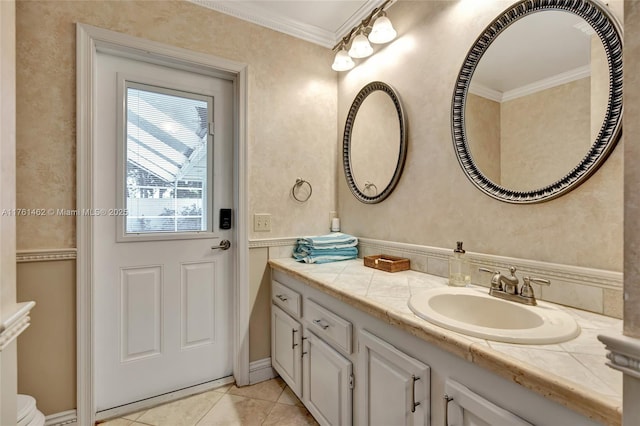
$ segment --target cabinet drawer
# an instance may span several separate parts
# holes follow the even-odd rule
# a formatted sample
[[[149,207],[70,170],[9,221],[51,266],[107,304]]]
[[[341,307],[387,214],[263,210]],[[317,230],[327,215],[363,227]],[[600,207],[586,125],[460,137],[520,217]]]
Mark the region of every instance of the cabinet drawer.
[[[275,304],[297,318],[299,318],[301,314],[301,297],[299,293],[285,286],[277,281],[273,280],[272,283],[272,299]]]
[[[312,301],[307,299],[305,302],[305,310],[304,317],[307,322],[309,328],[315,332],[318,336],[342,349],[347,353],[350,354],[352,350],[352,324],[332,312]]]

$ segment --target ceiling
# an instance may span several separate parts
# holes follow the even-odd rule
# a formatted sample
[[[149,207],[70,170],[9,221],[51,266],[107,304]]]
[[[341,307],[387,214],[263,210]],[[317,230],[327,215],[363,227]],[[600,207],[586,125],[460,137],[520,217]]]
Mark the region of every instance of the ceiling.
[[[262,0],[256,1],[234,0],[188,0],[194,3],[289,35],[329,48],[334,47],[342,37],[363,20],[375,8],[382,4],[385,0],[296,0],[280,1]]]

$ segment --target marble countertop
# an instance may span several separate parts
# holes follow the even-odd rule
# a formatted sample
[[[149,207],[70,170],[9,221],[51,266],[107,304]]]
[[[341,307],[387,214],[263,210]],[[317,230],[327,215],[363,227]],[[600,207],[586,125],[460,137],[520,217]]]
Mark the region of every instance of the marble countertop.
[[[574,339],[563,343],[548,345],[522,345],[496,342],[468,336],[442,328],[414,315],[408,307],[407,303],[412,294],[431,288],[446,286],[447,279],[414,271],[390,273],[365,267],[360,259],[318,265],[299,263],[289,258],[269,260],[270,267],[285,273],[350,305],[495,373],[599,422],[612,425],[620,425],[622,414],[622,373],[605,366],[606,352],[603,344],[597,340],[597,334],[622,333],[622,320],[571,308],[554,305],[572,315],[581,328],[581,334]]]

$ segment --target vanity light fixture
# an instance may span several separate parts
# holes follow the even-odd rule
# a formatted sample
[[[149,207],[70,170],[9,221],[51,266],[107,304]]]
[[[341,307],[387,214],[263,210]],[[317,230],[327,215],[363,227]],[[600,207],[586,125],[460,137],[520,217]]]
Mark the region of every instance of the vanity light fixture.
[[[366,36],[361,32],[353,39],[351,47],[348,53],[352,58],[364,58],[369,56],[373,53],[373,49],[368,40]]]
[[[332,69],[336,71],[346,71],[351,69],[356,65],[345,49],[343,45],[341,48],[337,53],[335,57],[334,61],[332,65]]]
[[[393,27],[391,22],[384,11],[383,11],[381,15],[377,18],[373,25],[371,32],[368,37],[370,42],[376,44],[383,44],[391,41],[396,38],[397,33]]]
[[[397,34],[385,12],[384,9],[397,0],[386,0],[382,5],[376,8],[344,37],[332,50],[335,51],[339,49],[335,57],[332,67],[335,71],[346,71],[351,69],[356,65],[351,58],[364,58],[370,56],[373,52],[373,48],[369,42],[377,44],[382,44],[387,43],[394,39]],[[346,48],[351,42],[351,46],[347,54]]]

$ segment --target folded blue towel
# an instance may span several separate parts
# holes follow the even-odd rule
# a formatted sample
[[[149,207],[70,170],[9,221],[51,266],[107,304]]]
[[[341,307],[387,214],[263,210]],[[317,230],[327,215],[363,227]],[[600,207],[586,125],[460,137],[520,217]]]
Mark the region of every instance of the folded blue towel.
[[[320,236],[311,236],[299,238],[296,242],[300,245],[312,246],[314,248],[335,248],[354,247],[359,243],[356,237],[338,232]]]
[[[304,246],[297,246],[295,250],[294,249],[294,254],[302,255],[315,256],[321,255],[325,256],[329,255],[353,255],[357,256],[358,250],[356,247],[352,247],[336,249],[325,248],[321,249],[317,249]]]
[[[350,235],[337,232],[321,236],[317,236],[303,237],[297,240],[297,244],[293,252],[293,256],[297,261],[309,263],[326,263],[357,258],[358,251],[357,246],[358,242],[357,238]]]
[[[319,264],[332,262],[353,259],[357,258],[357,254],[351,254],[341,255],[337,254],[327,255],[300,255],[294,253],[294,257],[296,261],[308,263],[314,263]]]
[[[319,264],[340,261],[354,259],[358,256],[308,256],[302,259],[295,259],[300,262]]]

